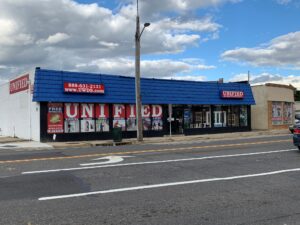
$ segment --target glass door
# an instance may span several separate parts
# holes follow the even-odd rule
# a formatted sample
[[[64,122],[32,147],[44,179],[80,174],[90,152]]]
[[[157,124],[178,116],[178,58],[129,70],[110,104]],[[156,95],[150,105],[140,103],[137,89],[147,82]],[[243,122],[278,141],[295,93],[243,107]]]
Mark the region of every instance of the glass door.
[[[224,111],[215,111],[214,114],[214,127],[226,127],[226,112]]]

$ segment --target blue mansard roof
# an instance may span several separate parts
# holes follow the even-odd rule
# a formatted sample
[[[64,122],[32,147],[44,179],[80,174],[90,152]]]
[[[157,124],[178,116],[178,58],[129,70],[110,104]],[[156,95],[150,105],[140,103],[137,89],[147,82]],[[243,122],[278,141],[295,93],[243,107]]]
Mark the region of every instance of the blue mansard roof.
[[[48,70],[37,68],[35,72],[35,81],[34,86],[33,101],[40,102],[72,102],[103,103],[124,103],[135,104],[135,78],[131,77],[99,74]],[[249,83],[233,83],[203,82],[172,80],[141,78],[141,94],[142,104],[194,104],[225,105],[251,105],[255,103]],[[85,83],[102,83],[105,87],[105,94],[91,94],[69,93],[64,93],[64,82]],[[220,90],[235,91],[244,91],[244,99],[222,99],[220,96]]]

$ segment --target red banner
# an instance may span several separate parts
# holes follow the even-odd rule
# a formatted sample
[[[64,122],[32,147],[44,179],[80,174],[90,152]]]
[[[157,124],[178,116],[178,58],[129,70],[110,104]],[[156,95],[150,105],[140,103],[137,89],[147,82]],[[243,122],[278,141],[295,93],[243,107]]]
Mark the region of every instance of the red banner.
[[[126,112],[127,118],[135,118],[136,116],[136,109],[135,105],[126,105]]]
[[[25,74],[27,75],[24,75],[18,78],[11,81],[10,82],[10,94],[13,94],[21,91],[26,90],[29,88],[29,74]]]
[[[64,108],[64,113],[65,119],[79,119],[79,104],[77,103],[65,103]]]
[[[221,97],[224,98],[235,98],[240,99],[244,98],[244,92],[242,91],[223,91],[225,90],[221,91]]]
[[[83,93],[100,94],[104,94],[104,85],[102,84],[93,84],[81,83],[65,82],[64,85],[64,92],[75,93]]]
[[[96,118],[105,118],[105,119],[109,118],[109,105],[107,104],[96,104],[95,109],[96,114]]]
[[[114,104],[113,107],[113,117],[116,118],[120,118],[125,119],[125,106],[122,104]]]
[[[47,133],[51,134],[58,133],[63,133],[63,114],[62,112],[63,108],[63,104],[61,103],[48,103],[48,113],[47,118],[48,124]]]
[[[94,118],[94,104],[81,104],[81,113],[80,117],[84,119],[89,119]]]

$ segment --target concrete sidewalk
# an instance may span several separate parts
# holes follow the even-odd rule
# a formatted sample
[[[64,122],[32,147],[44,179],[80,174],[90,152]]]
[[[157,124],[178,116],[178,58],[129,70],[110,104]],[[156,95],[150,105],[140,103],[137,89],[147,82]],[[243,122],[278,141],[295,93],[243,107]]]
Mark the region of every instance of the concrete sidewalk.
[[[182,135],[178,135],[159,137],[145,137],[142,142],[137,142],[136,138],[130,139],[124,139],[120,142],[115,143],[111,140],[82,141],[76,142],[50,142],[46,143],[56,148],[79,147],[107,146],[121,145],[140,144],[156,144],[180,142],[190,142],[197,141],[197,142],[213,140],[232,140],[248,138],[273,136],[280,135],[290,135],[290,132],[287,130],[268,130],[266,131],[258,131],[242,132],[226,133],[214,134],[196,135],[186,136]]]
[[[11,137],[0,136],[0,150],[3,149],[42,149],[53,148],[52,145],[47,144],[34,141],[31,141],[22,139]]]
[[[268,130],[264,131],[256,131],[242,132],[226,133],[214,134],[196,135],[186,136],[182,135],[178,135],[159,137],[145,137],[143,142],[137,142],[135,138],[133,139],[124,139],[120,142],[115,143],[111,140],[82,141],[75,142],[53,142],[43,143],[32,141],[24,140],[16,138],[0,136],[0,149],[7,148],[37,149],[42,149],[65,148],[83,147],[104,146],[124,145],[137,144],[156,144],[173,143],[194,142],[198,142],[214,140],[232,140],[248,138],[263,137],[281,135],[288,135],[291,133],[287,130]]]

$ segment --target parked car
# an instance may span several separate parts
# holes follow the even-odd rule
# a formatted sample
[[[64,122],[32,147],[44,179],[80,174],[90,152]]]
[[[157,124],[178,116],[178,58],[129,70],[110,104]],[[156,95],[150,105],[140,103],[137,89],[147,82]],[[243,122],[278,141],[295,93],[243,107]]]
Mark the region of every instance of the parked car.
[[[299,151],[300,149],[300,125],[296,127],[295,126],[293,133],[293,141],[294,145],[298,147]]]
[[[295,117],[295,121],[293,125],[289,126],[289,129],[291,133],[293,133],[295,128],[298,128],[296,127],[300,126],[300,114],[296,114]]]

